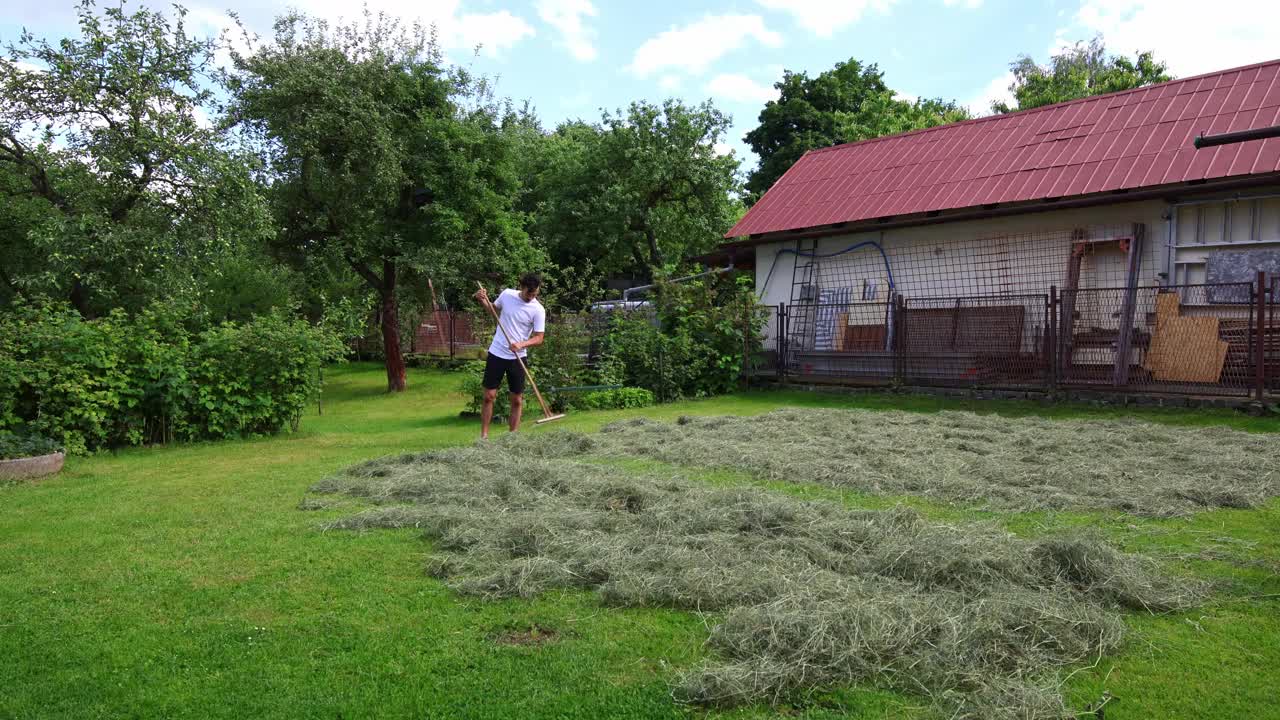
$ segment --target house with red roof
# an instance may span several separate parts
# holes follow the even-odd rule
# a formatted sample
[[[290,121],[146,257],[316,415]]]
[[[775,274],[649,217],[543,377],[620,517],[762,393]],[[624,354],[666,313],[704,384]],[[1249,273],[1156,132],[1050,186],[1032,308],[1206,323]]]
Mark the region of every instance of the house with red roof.
[[[757,291],[763,303],[782,308],[769,323],[770,347],[778,347],[794,370],[819,375],[883,377],[893,356],[921,356],[920,381],[997,373],[991,366],[1024,363],[1022,372],[1044,373],[1056,362],[1066,366],[1064,379],[1103,385],[1191,382],[1211,377],[1220,385],[1250,371],[1248,340],[1236,342],[1252,316],[1257,271],[1280,274],[1280,78],[1280,60],[1120,92],[811,151],[798,160],[725,236],[723,251],[754,258]],[[1218,317],[1214,339],[1206,320],[1194,341],[1156,325],[1174,317]],[[1209,356],[1203,368],[1180,356],[1173,371],[1160,372],[1173,349],[1190,343]],[[1194,324],[1178,322],[1178,334]]]

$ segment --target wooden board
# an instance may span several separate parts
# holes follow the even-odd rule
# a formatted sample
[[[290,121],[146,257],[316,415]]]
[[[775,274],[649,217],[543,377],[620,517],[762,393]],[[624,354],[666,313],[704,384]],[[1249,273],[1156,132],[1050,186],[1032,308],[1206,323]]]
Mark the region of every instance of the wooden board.
[[[843,350],[846,343],[846,337],[848,333],[848,312],[837,313],[834,322],[834,335],[832,348],[835,350]]]
[[[1157,333],[1150,353],[1148,367],[1153,373],[1154,380],[1162,381],[1214,383],[1219,381],[1230,344],[1219,339],[1219,320],[1215,317],[1171,317]]]

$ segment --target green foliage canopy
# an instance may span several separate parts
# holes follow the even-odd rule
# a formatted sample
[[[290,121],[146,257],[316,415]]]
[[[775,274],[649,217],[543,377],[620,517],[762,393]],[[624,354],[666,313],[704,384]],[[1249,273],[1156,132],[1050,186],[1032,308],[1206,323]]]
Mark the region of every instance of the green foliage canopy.
[[[1156,60],[1152,52],[1138,52],[1132,60],[1124,56],[1108,55],[1101,36],[1097,36],[1086,44],[1080,43],[1064,48],[1044,66],[1038,65],[1030,56],[1022,55],[1010,65],[1015,79],[1009,88],[1016,100],[1016,105],[1011,106],[1001,101],[992,102],[992,112],[1004,113],[1038,107],[1090,96],[1126,90],[1171,80],[1166,64]]]
[[[197,294],[200,270],[240,244],[266,235],[270,222],[251,174],[253,159],[228,147],[221,129],[211,122],[221,78],[213,63],[214,42],[193,37],[184,26],[185,11],[177,6],[173,19],[145,8],[128,14],[120,6],[97,13],[87,1],[78,8],[80,35],[52,43],[26,33],[0,57],[0,196],[0,254],[7,258],[0,276],[0,303],[22,296],[47,296],[67,300],[88,318],[118,306],[137,310],[156,298],[173,299]]]
[[[780,95],[778,99],[769,101],[760,113],[758,126],[743,138],[760,158],[760,163],[745,182],[749,202],[753,202],[772,186],[802,155],[810,150],[968,119],[968,111],[952,102],[937,99],[903,100],[885,84],[882,73],[875,64],[866,65],[852,58],[811,78],[807,73],[787,71],[775,85]]]

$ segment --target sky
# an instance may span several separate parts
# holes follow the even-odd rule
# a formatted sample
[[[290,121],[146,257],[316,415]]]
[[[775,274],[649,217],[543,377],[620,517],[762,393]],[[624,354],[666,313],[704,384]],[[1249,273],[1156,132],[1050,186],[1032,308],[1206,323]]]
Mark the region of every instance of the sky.
[[[568,119],[598,120],[602,109],[625,108],[632,100],[676,97],[693,104],[708,99],[733,119],[731,130],[718,149],[739,154],[746,171],[757,162],[741,138],[755,125],[759,110],[777,94],[772,85],[786,69],[815,75],[850,57],[880,66],[888,85],[905,97],[938,97],[959,102],[984,115],[993,99],[1008,99],[1009,63],[1024,53],[1043,63],[1058,48],[1102,34],[1110,52],[1128,54],[1151,49],[1179,78],[1280,57],[1280,2],[1265,0],[1048,0],[719,0],[705,2],[658,0],[368,0],[369,9],[436,26],[448,60],[497,79],[498,95],[531,102],[547,127]],[[190,12],[188,25],[201,34],[215,35],[230,24],[226,11],[234,11],[251,30],[269,36],[273,17],[290,8],[333,20],[358,18],[362,8],[359,0],[182,0]],[[75,4],[67,0],[11,0],[0,22],[0,44],[13,43],[24,28],[52,40],[75,33]]]

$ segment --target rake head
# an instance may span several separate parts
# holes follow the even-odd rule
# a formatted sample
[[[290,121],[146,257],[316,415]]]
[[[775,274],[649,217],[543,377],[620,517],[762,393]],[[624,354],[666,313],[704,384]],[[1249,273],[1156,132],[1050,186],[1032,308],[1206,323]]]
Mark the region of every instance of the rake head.
[[[561,414],[550,415],[537,420],[535,424],[541,424],[561,419],[565,417],[565,413],[559,413]]]

